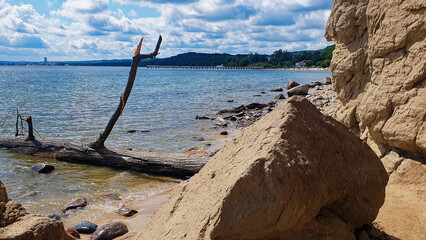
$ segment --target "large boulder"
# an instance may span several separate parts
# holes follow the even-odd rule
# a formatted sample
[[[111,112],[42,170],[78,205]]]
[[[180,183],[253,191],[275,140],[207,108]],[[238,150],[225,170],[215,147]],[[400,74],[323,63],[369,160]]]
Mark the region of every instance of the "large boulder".
[[[180,184],[171,195],[155,213],[149,225],[141,231],[137,239],[355,239],[355,229],[373,221],[384,201],[385,187],[388,179],[387,174],[381,162],[370,148],[343,125],[330,117],[324,116],[305,97],[293,97],[279,105],[270,113],[251,126],[238,133],[230,142],[209,161],[201,171],[189,180]]]
[[[426,1],[412,0],[361,0],[357,1],[335,0],[331,14],[327,23],[326,38],[336,44],[331,65],[331,69],[338,98],[343,104],[336,117],[352,130],[370,143],[377,150],[377,154],[381,156],[391,149],[402,150],[419,156],[426,157],[426,29]]]
[[[17,240],[71,240],[75,239],[66,233],[62,222],[46,217],[37,216],[37,215],[30,214],[18,203],[9,199],[5,188],[2,182],[0,180],[0,240],[11,240],[9,239]]]

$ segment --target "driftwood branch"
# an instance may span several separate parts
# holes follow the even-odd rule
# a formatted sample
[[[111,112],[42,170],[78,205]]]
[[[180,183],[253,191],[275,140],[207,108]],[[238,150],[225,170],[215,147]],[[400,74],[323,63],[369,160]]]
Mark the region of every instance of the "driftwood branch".
[[[140,54],[141,46],[142,46],[143,38],[142,38],[135,51],[131,65],[131,69],[130,70],[127,84],[123,94],[121,95],[119,103],[115,111],[111,117],[107,125],[103,131],[95,142],[91,144],[91,147],[95,149],[101,149],[105,147],[104,144],[106,140],[110,134],[115,124],[122,113],[129,97],[135,80],[138,66],[139,62],[143,59],[151,58],[155,58],[159,53],[159,49],[163,38],[159,36],[155,51],[149,54]]]

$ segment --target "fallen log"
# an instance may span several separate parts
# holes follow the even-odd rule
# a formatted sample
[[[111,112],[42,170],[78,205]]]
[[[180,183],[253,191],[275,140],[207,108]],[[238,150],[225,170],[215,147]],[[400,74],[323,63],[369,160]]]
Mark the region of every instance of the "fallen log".
[[[184,178],[195,174],[205,165],[209,158],[207,154],[168,153],[152,152],[145,152],[104,148],[98,149],[94,149],[85,144],[79,142],[58,140],[28,140],[22,135],[17,137],[0,137],[0,148],[9,149],[18,153],[55,159],[70,162],[110,167],[134,171],[156,175]]]

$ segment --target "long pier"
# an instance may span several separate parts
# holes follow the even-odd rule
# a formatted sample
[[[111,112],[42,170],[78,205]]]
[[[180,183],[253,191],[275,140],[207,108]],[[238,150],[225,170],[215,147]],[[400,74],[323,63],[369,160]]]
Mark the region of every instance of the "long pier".
[[[160,65],[147,65],[146,68],[163,69],[193,69],[214,70],[284,70],[295,71],[293,70],[302,71],[330,71],[330,69],[328,68],[273,68],[253,67],[232,67],[212,66],[180,66]]]

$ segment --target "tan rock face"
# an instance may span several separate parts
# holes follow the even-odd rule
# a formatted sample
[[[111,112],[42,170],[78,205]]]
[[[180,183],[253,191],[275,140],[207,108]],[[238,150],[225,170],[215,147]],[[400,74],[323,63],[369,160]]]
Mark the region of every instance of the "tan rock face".
[[[343,125],[332,118],[323,115],[304,97],[293,97],[277,106],[272,112],[251,126],[239,133],[219,152],[210,160],[202,170],[188,181],[181,184],[175,189],[172,195],[156,212],[151,222],[140,234],[137,239],[324,239],[355,239],[354,229],[373,221],[384,201],[385,188],[388,177],[383,165],[371,149]]]
[[[74,238],[65,233],[63,223],[46,217],[42,217],[30,214],[17,202],[9,200],[5,187],[0,180],[0,240],[11,240],[9,239],[18,240],[73,240]]]
[[[331,15],[327,23],[326,38],[335,42],[336,46],[331,66],[333,74],[334,84],[339,99],[343,104],[338,113],[337,118],[359,135],[366,137],[378,144],[382,144],[390,148],[395,148],[426,157],[426,18],[426,2],[422,0],[361,0],[357,1],[335,0]]]

